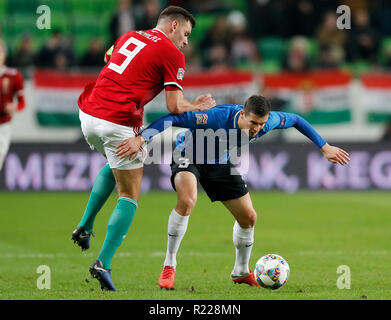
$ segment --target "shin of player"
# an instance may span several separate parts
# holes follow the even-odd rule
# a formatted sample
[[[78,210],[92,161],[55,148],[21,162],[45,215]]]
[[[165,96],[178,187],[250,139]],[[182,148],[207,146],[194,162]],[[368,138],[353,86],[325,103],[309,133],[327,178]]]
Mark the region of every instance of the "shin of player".
[[[229,210],[236,220],[233,229],[233,242],[236,250],[234,267],[231,273],[232,280],[241,279],[251,274],[249,267],[249,262],[254,241],[254,227],[257,219],[257,215],[253,207],[249,193],[239,198],[225,201],[222,202],[228,210]]]
[[[176,263],[177,265],[176,256],[181,242],[186,232],[190,215],[195,206],[197,199],[197,181],[195,176],[189,172],[180,172],[175,177],[173,182],[177,191],[177,203],[175,207],[171,212],[168,222],[168,233],[166,257],[164,263],[164,267],[160,277],[158,283],[161,288],[171,289],[174,285],[175,279]]]

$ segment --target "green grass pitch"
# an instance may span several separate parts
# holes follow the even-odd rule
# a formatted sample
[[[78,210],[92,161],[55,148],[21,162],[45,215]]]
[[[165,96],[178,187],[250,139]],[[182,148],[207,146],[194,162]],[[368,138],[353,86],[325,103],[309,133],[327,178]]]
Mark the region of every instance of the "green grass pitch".
[[[116,201],[116,194],[112,195],[98,216],[95,225],[96,238],[92,238],[92,247],[84,253],[70,241],[71,233],[79,221],[88,197],[88,193],[0,193],[0,299],[116,299],[139,300],[195,300],[336,299],[391,299],[391,201],[390,192],[319,192],[288,194],[277,192],[251,192],[251,196],[258,215],[250,267],[264,254],[275,253],[284,257],[289,263],[291,270],[290,278],[285,286],[275,291],[233,284],[229,277],[234,261],[234,247],[232,241],[232,229],[234,220],[221,203],[211,203],[204,194],[200,192],[197,205],[190,219],[189,226],[178,255],[178,261],[175,290],[168,291],[159,289],[157,283],[165,256],[168,216],[176,201],[176,194],[172,192],[150,193],[142,195],[136,215],[128,235],[113,260],[111,273],[118,292],[101,292],[97,280],[88,277],[88,267],[96,259],[104,239],[107,222]],[[50,289],[38,289],[37,281],[41,274],[36,271],[41,264],[50,267]],[[350,289],[338,289],[337,284],[338,277],[348,274],[336,272],[341,264],[349,267],[351,280]]]

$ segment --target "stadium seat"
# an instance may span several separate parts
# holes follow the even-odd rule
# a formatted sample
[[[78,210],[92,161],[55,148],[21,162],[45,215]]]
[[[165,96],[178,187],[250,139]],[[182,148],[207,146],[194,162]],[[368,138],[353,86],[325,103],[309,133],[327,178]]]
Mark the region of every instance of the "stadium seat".
[[[32,0],[18,0],[6,1],[2,0],[1,2],[6,2],[6,4],[4,4],[6,7],[8,14],[12,15],[16,13],[19,14],[27,14],[32,15],[32,13],[36,13],[37,8],[39,5],[36,1]]]
[[[281,66],[280,62],[272,60],[268,61],[265,61],[256,63],[252,62],[243,62],[237,65],[236,68],[245,71],[253,72],[272,73],[276,73],[280,71],[281,71]]]
[[[105,32],[105,26],[98,15],[94,14],[76,13],[72,15],[72,26],[73,34],[77,36],[80,35],[90,35],[91,38],[95,36],[100,35]]]
[[[354,70],[353,70],[356,76],[358,76],[362,74],[363,73],[370,71],[371,67],[371,63],[365,60],[359,60],[361,61],[354,62],[353,65]]]
[[[267,37],[263,38],[260,38],[257,42],[257,46],[263,62],[275,61],[279,62],[282,61],[287,49],[287,42],[285,39],[278,37]]]
[[[282,67],[280,62],[275,60],[272,60],[268,61],[264,61],[261,65],[260,67],[263,73],[277,73],[281,71]]]
[[[196,21],[196,26],[192,32],[190,38],[193,43],[197,46],[200,43],[207,32],[213,24],[215,22],[216,16],[211,14],[204,14],[196,16],[195,17]]]
[[[312,63],[315,63],[318,57],[319,53],[319,45],[316,39],[312,38],[307,38],[308,40],[309,46],[308,50],[309,48],[310,59]]]
[[[383,65],[386,63],[387,57],[387,51],[390,51],[391,49],[391,37],[386,37],[382,39],[380,47],[378,56],[378,60],[381,65]]]
[[[75,0],[71,0],[69,1],[70,11],[73,13],[82,13],[87,14],[96,13],[97,11],[96,7],[95,2],[91,1],[83,1]]]

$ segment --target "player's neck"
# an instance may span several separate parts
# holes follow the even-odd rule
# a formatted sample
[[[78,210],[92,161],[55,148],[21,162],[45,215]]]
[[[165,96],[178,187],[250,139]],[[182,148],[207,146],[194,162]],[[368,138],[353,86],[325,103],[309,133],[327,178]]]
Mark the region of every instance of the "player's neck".
[[[170,32],[169,28],[165,27],[161,25],[157,25],[154,29],[156,29],[161,32],[168,38],[171,40],[169,36],[169,30]]]

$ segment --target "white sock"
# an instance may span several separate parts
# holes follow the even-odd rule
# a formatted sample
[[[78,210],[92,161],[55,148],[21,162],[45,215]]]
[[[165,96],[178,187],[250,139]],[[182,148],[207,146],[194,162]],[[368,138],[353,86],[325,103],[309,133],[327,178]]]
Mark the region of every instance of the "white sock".
[[[189,216],[182,216],[177,213],[175,209],[173,209],[169,217],[168,224],[168,236],[166,256],[164,263],[164,266],[170,266],[176,269],[176,255],[179,248],[181,242],[186,232],[188,224]]]
[[[232,277],[239,277],[248,275],[249,271],[249,266],[248,266],[253,244],[254,240],[254,228],[241,228],[239,224],[238,224],[236,220],[233,229],[233,240],[236,250],[236,256],[234,268],[231,274]]]

